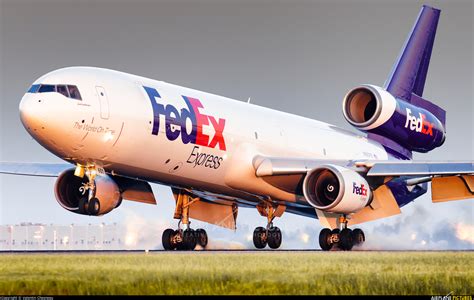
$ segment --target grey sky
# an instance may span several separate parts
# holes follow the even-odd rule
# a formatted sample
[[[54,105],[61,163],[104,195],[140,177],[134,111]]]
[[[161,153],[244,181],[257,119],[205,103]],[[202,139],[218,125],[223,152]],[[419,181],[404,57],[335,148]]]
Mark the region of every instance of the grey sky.
[[[140,75],[243,100],[251,96],[253,103],[328,122],[354,131],[341,115],[341,101],[347,90],[363,82],[382,85],[423,3],[430,4],[442,9],[424,96],[447,110],[447,139],[444,146],[427,154],[416,154],[414,158],[429,160],[474,159],[473,83],[473,9],[471,1],[182,1],[46,1],[0,0],[0,160],[54,162],[59,160],[36,143],[25,131],[18,117],[18,103],[25,91],[36,78],[52,70],[66,66],[83,65],[109,68]],[[175,223],[171,218],[174,204],[168,187],[153,186],[159,203],[157,207],[126,202],[117,210],[101,218],[80,216],[63,210],[54,199],[54,180],[0,175],[0,224],[28,221],[66,224],[123,221],[137,215],[152,224],[158,220]],[[442,225],[452,229],[458,223],[473,225],[473,200],[433,205],[426,195],[404,208],[403,215],[361,226],[376,236],[391,236],[393,242],[390,246],[397,247],[397,240],[404,239],[414,231],[438,237],[444,232],[446,242],[453,231],[436,229]],[[316,247],[316,236],[320,229],[318,221],[286,214],[276,224],[289,232],[300,232],[312,228],[309,246]],[[266,222],[255,210],[240,209],[238,223],[242,229],[221,234],[223,239],[239,240],[256,226]],[[473,244],[437,243],[434,238],[426,247],[465,248]],[[407,229],[376,235],[384,229],[404,221]],[[304,238],[282,243],[284,247],[305,247]],[[417,217],[423,211],[425,218]]]

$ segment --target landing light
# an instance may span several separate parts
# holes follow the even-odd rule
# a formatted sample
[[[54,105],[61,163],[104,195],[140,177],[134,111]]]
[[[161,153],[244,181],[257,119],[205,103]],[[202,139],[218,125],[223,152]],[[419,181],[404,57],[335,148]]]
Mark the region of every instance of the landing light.
[[[104,142],[107,142],[113,139],[114,136],[113,135],[111,131],[107,131],[104,135],[103,140],[104,138]]]

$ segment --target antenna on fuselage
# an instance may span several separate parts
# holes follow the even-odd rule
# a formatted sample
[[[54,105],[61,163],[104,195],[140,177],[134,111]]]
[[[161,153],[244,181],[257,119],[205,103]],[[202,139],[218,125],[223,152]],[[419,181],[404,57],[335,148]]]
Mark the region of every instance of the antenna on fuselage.
[[[249,97],[247,101],[247,103],[250,103],[251,99],[251,97]]]

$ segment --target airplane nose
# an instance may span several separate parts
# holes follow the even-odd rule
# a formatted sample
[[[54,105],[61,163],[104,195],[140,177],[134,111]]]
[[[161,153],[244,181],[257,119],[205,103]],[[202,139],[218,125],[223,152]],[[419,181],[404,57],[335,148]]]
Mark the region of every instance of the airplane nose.
[[[33,135],[42,128],[44,128],[42,114],[43,106],[44,106],[41,99],[36,99],[35,95],[27,94],[21,99],[19,107],[21,121],[26,129]]]

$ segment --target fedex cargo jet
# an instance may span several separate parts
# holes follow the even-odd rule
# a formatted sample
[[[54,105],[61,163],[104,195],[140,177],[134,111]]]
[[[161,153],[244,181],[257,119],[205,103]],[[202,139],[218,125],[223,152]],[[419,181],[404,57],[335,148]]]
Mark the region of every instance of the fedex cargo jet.
[[[426,193],[430,183],[433,202],[474,198],[474,169],[472,161],[443,162],[411,161],[413,152],[427,152],[443,145],[446,137],[446,114],[444,110],[423,97],[423,93],[440,11],[424,5],[383,87],[365,84],[350,89],[343,100],[342,111],[346,121],[365,134],[357,135],[326,123],[167,83],[116,71],[91,67],[72,67],[56,70],[37,79],[23,97],[19,106],[21,120],[29,134],[45,148],[66,162],[62,164],[0,163],[0,173],[56,177],[55,192],[57,202],[66,210],[83,215],[100,216],[119,208],[122,200],[156,204],[150,182],[170,186],[176,202],[174,218],[178,220],[177,228],[164,230],[162,237],[163,247],[168,250],[192,250],[198,244],[205,248],[208,240],[207,233],[202,229],[191,229],[190,218],[229,228],[235,228],[238,208],[256,208],[263,218],[262,226],[255,229],[252,239],[256,248],[280,248],[283,233],[273,223],[274,219],[288,213],[319,219],[324,228],[319,234],[319,245],[324,251],[335,247],[348,251],[365,240],[364,232],[353,225],[400,214],[400,208]]]

